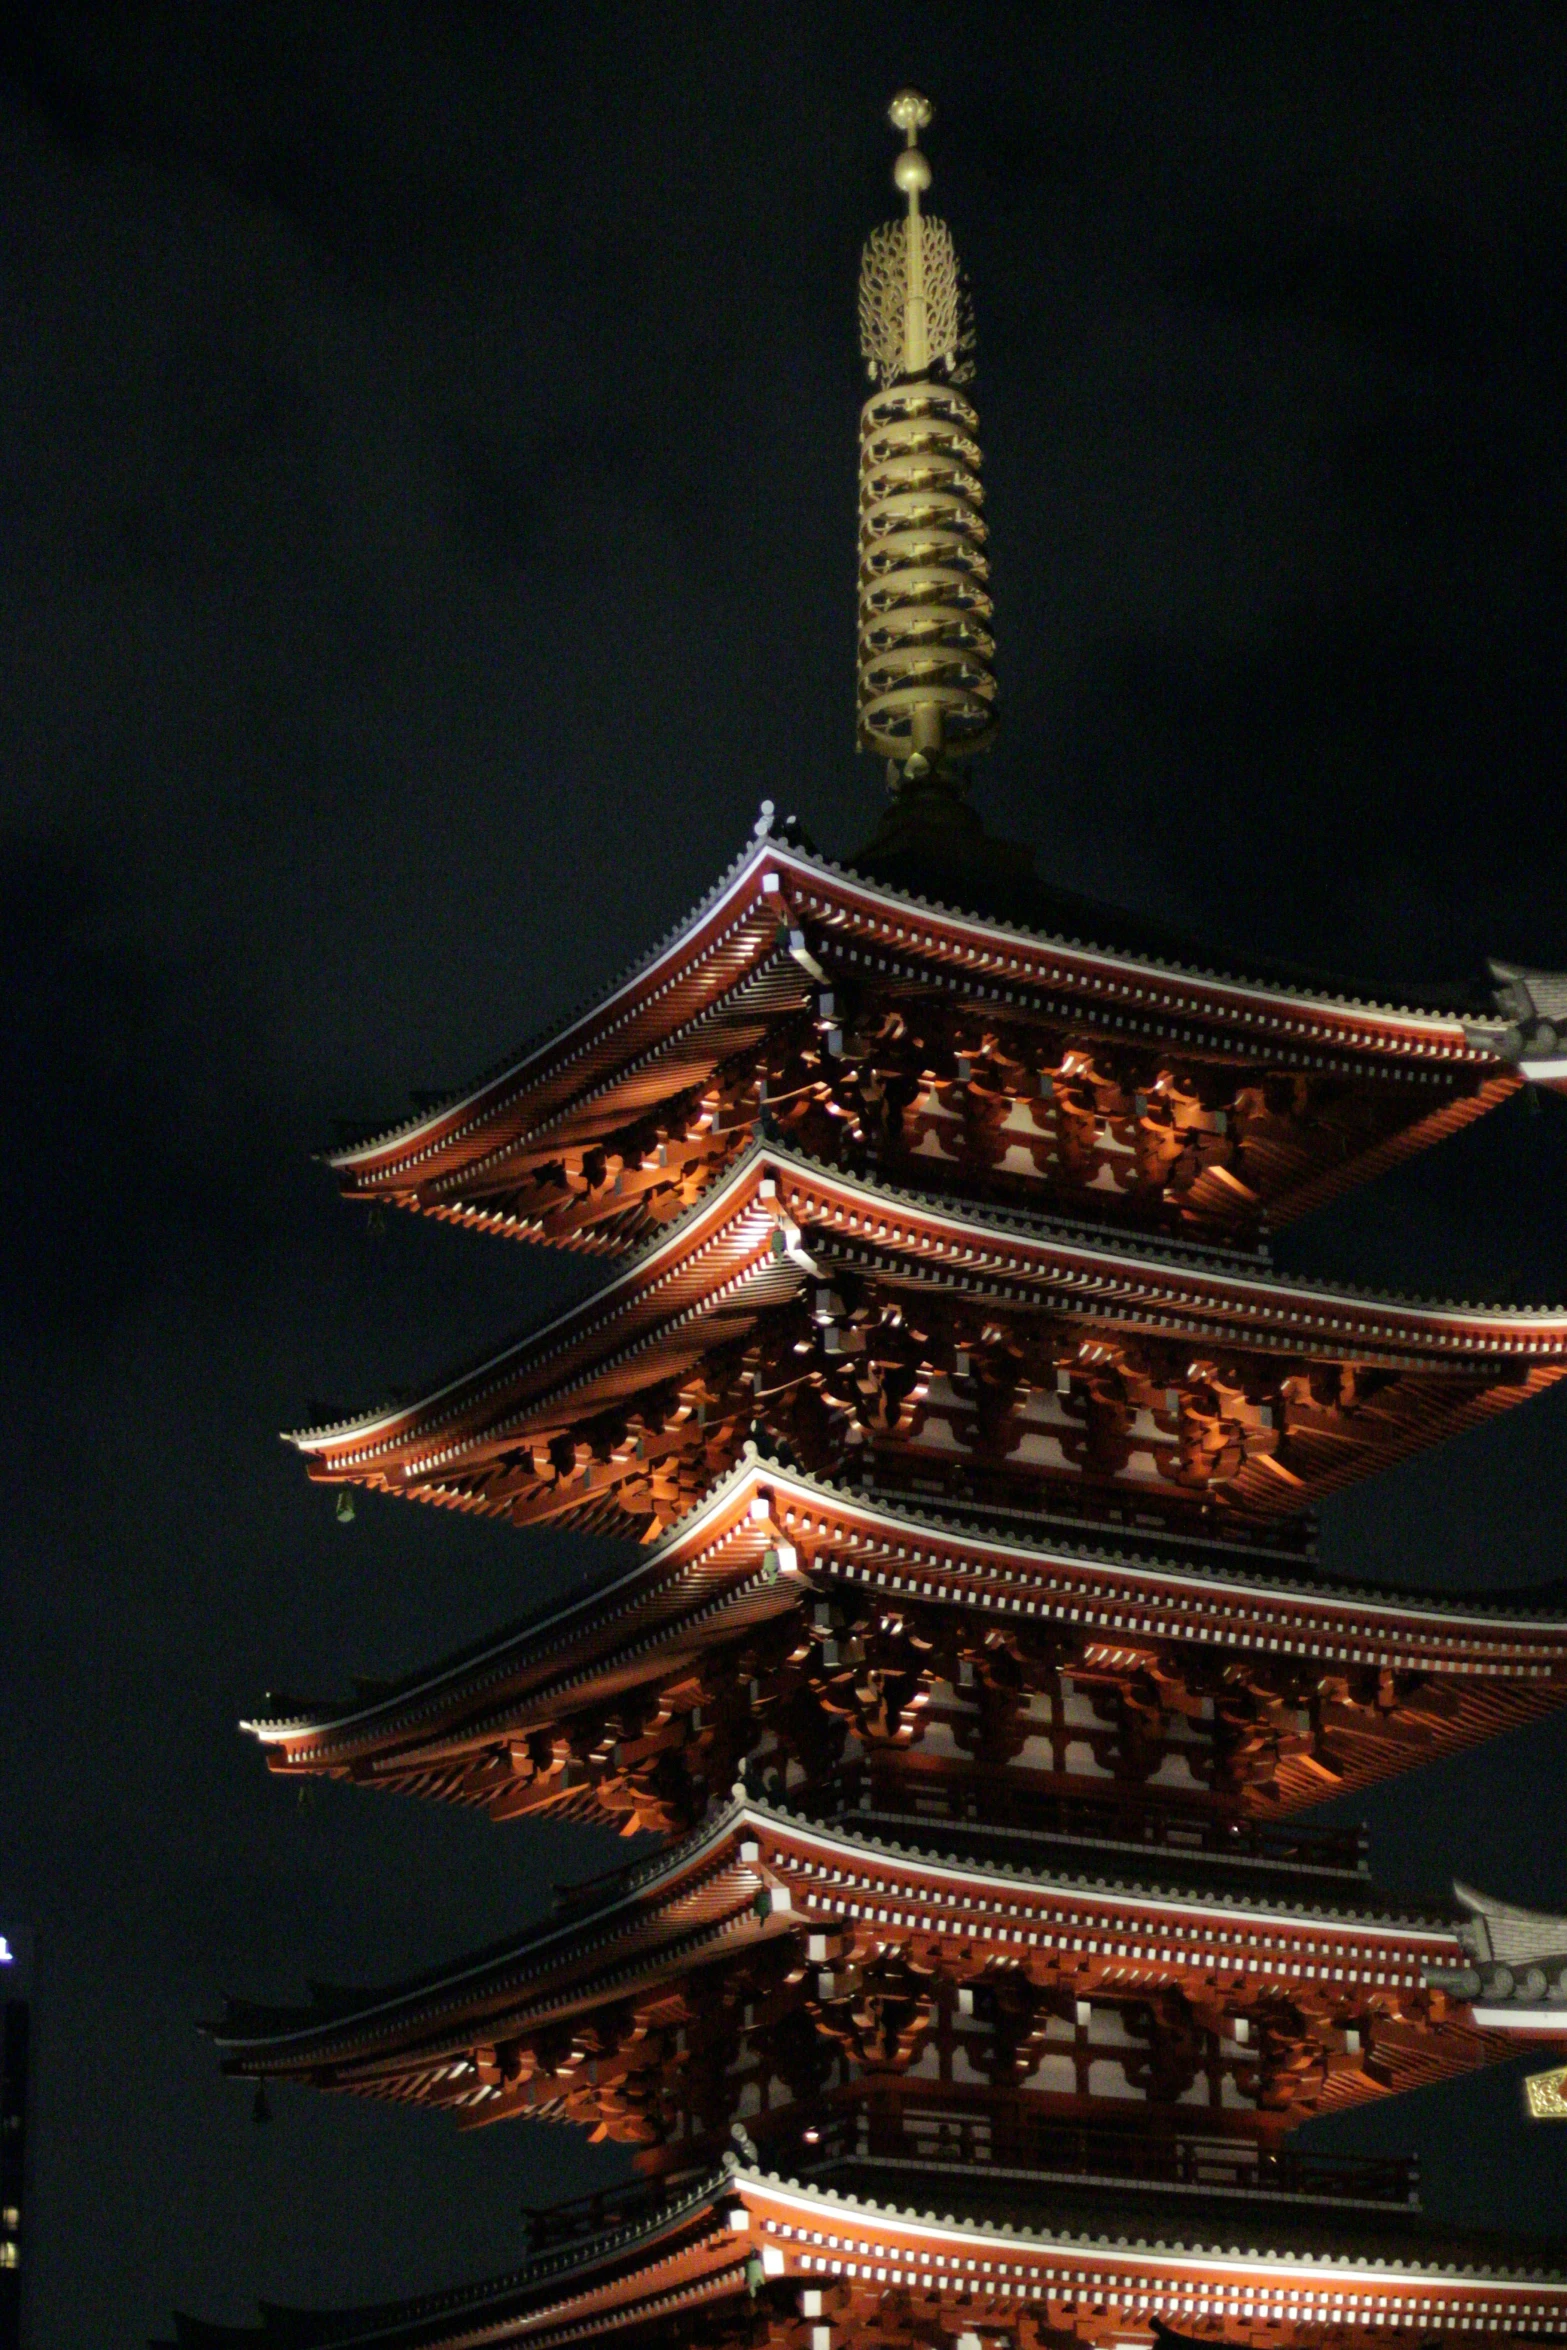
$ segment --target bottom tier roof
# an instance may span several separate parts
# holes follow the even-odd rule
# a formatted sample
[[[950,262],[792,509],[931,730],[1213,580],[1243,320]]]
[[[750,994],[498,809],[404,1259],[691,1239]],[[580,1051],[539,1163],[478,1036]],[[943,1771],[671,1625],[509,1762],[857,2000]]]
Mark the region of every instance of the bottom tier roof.
[[[1463,2330],[1545,2343],[1567,2341],[1567,2264],[1557,2243],[1450,2232],[1395,2209],[1345,2222],[1309,2200],[1120,2193],[1108,2200],[1008,2189],[969,2171],[861,2180],[856,2195],[729,2164],[666,2200],[634,2193],[606,2226],[581,2207],[560,2214],[559,2239],[508,2273],[472,2287],[340,2314],[267,2308],[254,2330],[175,2320],[180,2350],[449,2350],[480,2344],[562,2345],[617,2336],[628,2343],[708,2350],[737,2341],[837,2350],[853,2341],[881,2337],[966,2350],[981,2342],[1151,2342],[1162,2327],[1224,2341],[1282,2345],[1422,2343]]]

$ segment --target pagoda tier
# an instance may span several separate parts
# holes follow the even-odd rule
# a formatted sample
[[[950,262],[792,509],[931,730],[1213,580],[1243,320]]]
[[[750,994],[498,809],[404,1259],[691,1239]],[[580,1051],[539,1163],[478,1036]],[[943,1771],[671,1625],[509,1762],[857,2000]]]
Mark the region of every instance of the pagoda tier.
[[[655,1538],[737,1460],[747,1434],[764,1432],[812,1471],[856,1475],[920,1494],[1015,1505],[1049,1488],[1052,1505],[1143,1524],[1164,1517],[1231,1527],[1279,1518],[1536,1393],[1567,1370],[1567,1310],[1414,1303],[1306,1282],[1271,1271],[1261,1258],[1180,1241],[1113,1235],[1036,1216],[896,1190],[766,1141],[751,1145],[704,1197],[582,1304],[413,1401],[292,1437],[314,1475],[529,1524],[549,1520]]]
[[[1383,1004],[1295,978],[1216,974],[1127,916],[1028,884],[1010,921],[959,913],[763,833],[689,918],[595,1006],[440,1106],[331,1156],[346,1194],[573,1248],[621,1250],[688,1208],[756,1135],[761,1114],[816,1154],[881,1167],[884,1178],[1147,1227],[1243,1236],[1305,1212],[1482,1114],[1525,1080],[1567,1088],[1567,1059],[1536,1003],[1567,1006],[1562,981],[1494,966],[1492,984]]]
[[[176,2321],[179,2350],[455,2350],[523,2342],[550,2350],[611,2336],[637,2350],[840,2350],[866,2341],[918,2350],[1051,2350],[1149,2340],[1163,2329],[1268,2350],[1379,2350],[1485,2332],[1500,2344],[1567,2341],[1567,2279],[1555,2249],[1517,2238],[1452,2236],[1395,2207],[1324,2210],[1317,2193],[1245,2198],[1210,2192],[1069,2192],[1058,2182],[998,2182],[999,2194],[956,2166],[923,2174],[869,2166],[852,2194],[728,2165],[667,2201],[644,2190],[563,2210],[522,2267],[484,2284],[342,2315],[268,2308],[254,2332]]]
[[[808,1477],[745,1442],[739,1463],[678,1526],[625,1570],[435,1668],[335,1707],[278,1704],[250,1725],[272,1768],[478,1804],[501,1820],[540,1812],[685,1832],[741,1770],[798,1798],[843,1800],[886,1821],[1007,1826],[1231,1854],[1257,1852],[1354,1867],[1353,1833],[1264,1829],[1258,1822],[1438,1757],[1567,1703],[1567,1610],[1559,1594],[1461,1598],[1325,1584],[1308,1561],[1241,1544],[1132,1533],[1111,1542],[1045,1516],[929,1507]]]
[[[859,2160],[985,2164],[1000,2173],[1078,2167],[1140,2176],[1163,2148],[1171,2177],[1190,2170],[1192,2138],[1271,2139],[1307,2117],[1502,2061],[1531,2043],[1567,2044],[1567,1923],[1465,1896],[1415,1909],[1356,1884],[1255,1860],[1215,1863],[989,1834],[980,1853],[912,1849],[737,1795],[692,1837],[564,1901],[554,1920],[395,1990],[320,1992],[303,2011],[234,2005],[217,2033],[229,2072],[449,2110],[467,2127],[514,2117],[571,2122],[640,2148],[643,2168],[675,2171],[722,2150],[735,2124],[791,2167],[833,2174]]]

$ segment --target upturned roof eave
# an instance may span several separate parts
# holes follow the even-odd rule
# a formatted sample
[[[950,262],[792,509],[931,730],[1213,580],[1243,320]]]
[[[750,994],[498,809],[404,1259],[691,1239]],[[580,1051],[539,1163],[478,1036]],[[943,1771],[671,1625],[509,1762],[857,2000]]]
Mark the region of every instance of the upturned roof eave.
[[[613,1016],[655,989],[668,967],[680,960],[702,928],[743,896],[753,872],[776,857],[779,844],[760,834],[726,869],[696,906],[603,990],[581,1003],[559,1023],[536,1032],[478,1079],[408,1119],[322,1154],[323,1162],[337,1172],[351,1171],[395,1151],[400,1154],[439,1135],[443,1128],[471,1122],[476,1112],[493,1113],[497,1094],[512,1098],[532,1079],[535,1083],[568,1063],[585,1034],[612,1026]]]
[[[535,2321],[546,2312],[564,2321],[606,2265],[675,2236],[706,2210],[716,2220],[743,2207],[748,2231],[735,2237],[737,2268],[754,2226],[779,2216],[795,2224],[791,2248],[815,2255],[814,2231],[875,2229],[895,2259],[897,2245],[939,2245],[985,2257],[1014,2250],[1073,2256],[1121,2272],[1153,2259],[1172,2271],[1248,2275],[1264,2266],[1296,2281],[1321,2275],[1338,2283],[1376,2288],[1398,2278],[1483,2290],[1559,2287],[1567,2278],[1557,2241],[1454,2236],[1428,2222],[1404,2227],[1380,2252],[1347,2249],[1330,2214],[1319,2245],[1303,2245],[1298,2229],[1281,2232],[1278,2216],[1249,2207],[1225,2212],[1222,2223],[1193,2209],[1171,2212],[1130,2187],[1114,2205],[1083,2213],[1078,2224],[1038,2225],[885,2201],[763,2170],[729,2155],[718,2169],[689,2183],[678,2195],[472,2286],[338,2314],[319,2340],[353,2350],[418,2327],[420,2340],[472,2342],[476,2325]],[[260,2333],[233,2333],[233,2341],[266,2350]],[[540,2306],[534,2296],[553,2285],[561,2297]],[[1123,2232],[1130,2207],[1136,2209],[1136,2236]]]
[[[228,2052],[280,2050],[295,2042],[307,2043],[373,2025],[377,2020],[442,1999],[513,1968],[524,1980],[553,1955],[563,1965],[594,1939],[602,1939],[626,1912],[642,1913],[647,1907],[644,1879],[633,1870],[606,1890],[604,1901],[590,1909],[547,1918],[514,1938],[366,1997],[364,2006],[315,2015],[302,2010],[287,2030],[257,2035],[227,2034],[220,2025],[206,2028],[215,2045]],[[719,1852],[743,1804],[736,1798],[691,1834],[657,1855],[657,1880],[667,1899],[670,1887],[698,1871]]]
[[[1319,1899],[1287,1900],[1273,1888],[1252,1895],[1065,1869],[989,1862],[855,1833],[737,1794],[699,1828],[644,1862],[634,1863],[606,1885],[603,1898],[506,1945],[366,1998],[364,2007],[290,2021],[289,2028],[261,2034],[210,2032],[231,2061],[314,2049],[318,2061],[329,2061],[332,2042],[385,2036],[399,2016],[437,2018],[460,2004],[465,1987],[491,1998],[603,1950],[603,1971],[617,1995],[625,1963],[614,1955],[616,1927],[670,1905],[695,1883],[738,1863],[765,1872],[777,1863],[747,1862],[739,1846],[748,1831],[816,1849],[824,1861],[884,1863],[943,1887],[965,1886],[998,1896],[1027,1889],[1070,1894],[1188,1918],[1229,1917],[1293,1933],[1316,1927],[1432,1944],[1433,1953],[1451,1953],[1461,1912],[1335,1904]],[[561,1995],[575,2008],[606,1995],[592,1975],[561,1987]],[[633,1962],[638,1972],[659,1971],[662,1954],[650,1949]],[[744,1905],[712,1924],[715,1933],[744,1915]],[[542,1981],[535,1997],[549,2001]]]
[[[367,1700],[242,1720],[238,1727],[267,1747],[329,1735],[343,1742],[380,1724],[384,1736],[491,1680],[521,1672],[573,1636],[591,1637],[598,1617],[607,1633],[639,1593],[652,1588],[675,1560],[702,1548],[729,1507],[763,1483],[803,1505],[837,1509],[886,1524],[890,1532],[960,1540],[973,1554],[1098,1570],[1134,1588],[1169,1585],[1235,1599],[1304,1599],[1392,1620],[1413,1620],[1456,1633],[1485,1631],[1518,1639],[1558,1637],[1567,1621],[1567,1592],[1555,1608],[1517,1614],[1486,1605],[1484,1595],[1432,1593],[1272,1572],[1265,1554],[1255,1552],[1251,1578],[1197,1561],[1133,1555],[1101,1545],[976,1528],[960,1511],[915,1506],[904,1497],[854,1490],[777,1461],[748,1441],[741,1459],[713,1483],[696,1506],[632,1564],[571,1599],[551,1604],[532,1618]],[[608,1669],[618,1651],[612,1638],[588,1672]],[[671,1641],[681,1636],[679,1623],[668,1628]]]
[[[715,2213],[738,2164],[732,2156],[718,2168],[688,2183],[680,2192],[625,2221],[605,2225],[558,2249],[542,2252],[511,2270],[472,2285],[337,2313],[312,2338],[324,2350],[371,2350],[371,2345],[405,2338],[405,2329],[420,2328],[419,2341],[470,2345],[478,2338],[470,2327],[491,2322],[498,2304],[514,2304],[519,2326],[542,2314],[528,2297],[553,2283],[586,2282],[599,2269],[640,2246],[649,2248],[676,2234],[706,2209]],[[213,2328],[210,2333],[212,2343],[267,2350],[272,2337],[243,2329]],[[429,2333],[444,2320],[462,2331]],[[157,2345],[154,2350],[177,2350],[175,2345]],[[508,2332],[514,2312],[507,2308]]]
[[[410,1118],[322,1155],[337,1173],[359,1172],[386,1158],[417,1159],[481,1126],[496,1111],[571,1063],[595,1035],[610,1033],[636,1005],[650,1000],[717,917],[741,902],[764,869],[774,869],[774,879],[830,887],[859,898],[873,917],[933,922],[962,933],[963,943],[998,955],[1020,949],[1067,958],[1111,980],[1201,989],[1215,1007],[1242,1016],[1259,1009],[1285,1018],[1307,1015],[1332,1024],[1407,1031],[1429,1046],[1439,1043],[1471,1067],[1506,1072],[1510,1065],[1468,1037],[1463,1012],[1434,1008],[1412,992],[1406,1000],[1355,991],[1351,982],[1294,983],[1102,945],[1093,940],[1029,927],[908,891],[761,830],[688,914],[610,985],[555,1026],[538,1033],[470,1085]],[[1360,1049],[1384,1049],[1395,1040],[1367,1037]],[[1470,1017],[1483,1021],[1492,1008],[1476,998]]]
[[[1567,1308],[1463,1303],[1370,1292],[1350,1284],[1300,1280],[1257,1261],[1253,1253],[1092,1227],[1067,1219],[922,1193],[835,1168],[764,1133],[753,1140],[717,1184],[623,1261],[606,1283],[582,1300],[411,1401],[325,1425],[286,1431],[283,1439],[309,1455],[345,1438],[381,1435],[403,1421],[414,1428],[445,1400],[533,1355],[576,1324],[606,1321],[616,1298],[636,1295],[709,1224],[716,1226],[770,1170],[838,1189],[875,1210],[892,1210],[938,1222],[966,1246],[1027,1242],[1131,1278],[1199,1274],[1230,1300],[1290,1298],[1304,1311],[1340,1309],[1397,1315],[1436,1331],[1475,1331],[1475,1352],[1505,1347],[1508,1338],[1550,1334],[1567,1347]]]
[[[640,1552],[632,1566],[617,1570],[587,1591],[561,1602],[554,1602],[500,1634],[445,1661],[429,1675],[411,1679],[346,1712],[324,1712],[317,1717],[263,1716],[240,1720],[239,1728],[267,1744],[298,1733],[314,1718],[323,1727],[341,1728],[405,1708],[409,1700],[459,1683],[528,1647],[547,1652],[550,1637],[581,1618],[585,1629],[597,1613],[617,1599],[653,1584],[671,1559],[692,1546],[739,1488],[782,1473],[749,1440],[741,1459],[713,1483],[692,1510],[673,1525],[657,1543]]]
[[[449,1395],[469,1387],[525,1354],[542,1352],[553,1338],[588,1318],[603,1318],[617,1295],[647,1286],[665,1263],[689,1245],[694,1231],[709,1221],[721,1222],[727,1205],[743,1191],[747,1176],[768,1146],[761,1141],[752,1142],[719,1184],[705,1192],[669,1224],[629,1253],[607,1279],[591,1292],[460,1371],[447,1375],[436,1388],[411,1402],[384,1406],[328,1424],[281,1432],[283,1441],[308,1454],[335,1438],[373,1434],[433,1408]]]

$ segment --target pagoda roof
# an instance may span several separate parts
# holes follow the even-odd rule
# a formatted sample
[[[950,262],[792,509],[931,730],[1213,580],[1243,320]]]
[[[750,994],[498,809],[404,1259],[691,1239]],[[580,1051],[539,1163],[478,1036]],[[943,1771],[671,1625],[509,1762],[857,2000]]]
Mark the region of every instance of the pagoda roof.
[[[257,2328],[229,2328],[178,2315],[173,2344],[151,2346],[156,2350],[343,2350],[374,2343],[378,2350],[458,2350],[482,2341],[581,2339],[746,2293],[746,2250],[729,2224],[729,2166],[690,2183],[678,2194],[636,2198],[636,2218],[593,2231],[565,2248],[546,2251],[480,2284],[337,2313],[263,2304]]]
[[[1044,1966],[1076,1980],[1079,1995],[1134,1997],[1175,1985],[1202,1999],[1302,1995],[1317,1984],[1331,2003],[1418,2014],[1427,1976],[1467,1965],[1472,1901],[1412,1907],[1343,1885],[1282,1884],[1262,1866],[1252,1882],[1218,1888],[1170,1854],[1107,1853],[1100,1871],[1032,1854],[1025,1866],[894,1843],[767,1804],[739,1792],[697,1832],[578,1896],[563,1913],[504,1943],[382,1992],[318,1991],[305,2009],[263,2008],[236,2001],[214,2031],[230,2073],[303,2078],[319,2086],[446,2107],[469,2127],[520,2112],[549,2119],[563,2100],[550,2080],[509,2085],[483,2063],[485,2050],[605,2009],[658,2004],[686,1975],[783,1937],[849,1930],[864,1916],[880,1950],[913,1943],[968,1979],[1001,1964]],[[1400,2088],[1510,2056],[1520,2039],[1567,2041],[1567,2009],[1486,2007],[1483,2028],[1455,2001],[1435,2041],[1416,2024],[1395,2024],[1387,2058]],[[1366,2093],[1372,2084],[1343,2080],[1329,2093],[1336,2099]]]
[[[940,1292],[980,1318],[1037,1317],[1076,1348],[1132,1340],[1188,1359],[1193,1349],[1246,1360],[1252,1379],[1286,1377],[1290,1365],[1393,1373],[1393,1383],[1361,1411],[1303,1408],[1289,1427],[1294,1465],[1285,1471],[1274,1449],[1257,1445],[1216,1498],[1251,1515],[1285,1515],[1542,1389],[1567,1371],[1567,1309],[1455,1303],[1381,1296],[1275,1272],[1259,1256],[1182,1240],[1111,1234],[1058,1219],[908,1192],[760,1139],[672,1227],[637,1250],[594,1295],[412,1400],[289,1436],[316,1476],[489,1514],[524,1518],[541,1498],[544,1513],[612,1527],[628,1461],[578,1464],[579,1483],[542,1493],[523,1460],[527,1439],[543,1442],[690,1376],[713,1350],[746,1338],[769,1309],[803,1296],[810,1281],[871,1280],[909,1298]],[[1203,1498],[1162,1485],[1152,1448],[1146,1490],[1159,1503]]]
[[[632,2190],[614,2215],[483,2284],[337,2314],[268,2307],[254,2330],[176,2320],[178,2350],[466,2350],[477,2342],[559,2345],[615,2334],[634,2338],[674,2315],[751,2309],[756,2294],[787,2296],[826,2291],[849,2300],[890,2290],[963,2307],[991,2327],[1030,2313],[1063,2332],[1101,2340],[1106,2310],[1120,2312],[1123,2333],[1148,2333],[1155,2321],[1265,2323],[1333,2327],[1340,2338],[1436,2335],[1500,2322],[1499,2332],[1555,2341],[1567,2333],[1567,2270],[1556,2242],[1455,2231],[1407,2213],[1346,2227],[1344,2214],[1214,2195],[1173,2206],[1153,2193],[1086,2200],[1045,2193],[1008,2209],[1005,2186],[969,2171],[867,2177],[862,2194],[787,2178],[733,2160],[664,2197]]]
[[[1493,983],[1384,992],[1273,969],[1223,971],[1170,935],[1121,913],[1032,884],[1000,913],[963,909],[825,858],[763,821],[754,840],[688,916],[592,1003],[434,1107],[332,1152],[328,1159],[350,1196],[387,1199],[495,1229],[582,1246],[618,1247],[639,1225],[633,1213],[584,1226],[581,1216],[507,1212],[502,1176],[568,1147],[595,1143],[696,1087],[758,1045],[776,1021],[812,1008],[817,987],[832,975],[883,979],[1007,1021],[1083,1022],[1107,1041],[1298,1074],[1395,1078],[1410,1087],[1406,1128],[1369,1149],[1337,1150],[1344,1164],[1295,1170],[1268,1203],[1276,1221],[1382,1168],[1502,1099],[1521,1080],[1567,1085],[1546,1010],[1567,1011],[1567,986],[1552,976],[1497,969]]]
[[[307,1707],[282,1703],[246,1725],[278,1769],[346,1774],[361,1780],[504,1804],[505,1787],[482,1775],[482,1760],[499,1742],[676,1671],[698,1651],[799,1606],[814,1579],[846,1578],[880,1595],[972,1610],[988,1621],[1056,1624],[1114,1655],[1167,1645],[1290,1656],[1437,1677],[1457,1691],[1456,1707],[1417,1743],[1390,1725],[1381,1739],[1363,1725],[1344,1740],[1345,1789],[1465,1745],[1567,1703],[1567,1587],[1504,1595],[1435,1593],[1326,1581],[1311,1562],[1252,1545],[1122,1529],[1114,1540],[1057,1518],[932,1505],[813,1477],[747,1443],[738,1463],[673,1530],[630,1565],[432,1668],[348,1701]],[[1299,1767],[1285,1800],[1320,1801],[1321,1775]]]

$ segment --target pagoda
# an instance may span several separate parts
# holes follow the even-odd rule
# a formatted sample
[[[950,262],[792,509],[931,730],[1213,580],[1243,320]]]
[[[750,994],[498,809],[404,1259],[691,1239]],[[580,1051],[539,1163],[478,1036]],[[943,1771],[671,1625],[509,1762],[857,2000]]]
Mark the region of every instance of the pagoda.
[[[859,741],[887,771],[887,814],[868,846],[837,864],[765,804],[751,840],[692,915],[593,1005],[452,1100],[334,1154],[345,1195],[601,1259],[575,1305],[408,1401],[291,1437],[313,1480],[623,1542],[615,1571],[445,1661],[335,1704],[275,1699],[248,1727],[272,1770],[524,1815],[610,1822],[638,1840],[624,1869],[561,1895],[548,1922],[399,1984],[274,2007],[234,2001],[215,2032],[229,2073],[443,2110],[460,2126],[569,2122],[623,2149],[619,2185],[532,2218],[528,2246],[488,2282],[338,2315],[270,2309],[248,2334],[178,2320],[182,2345],[625,2344],[625,2350],[1041,2350],[1070,2343],[1426,2344],[1465,2332],[1567,2342],[1567,2259],[1536,2243],[1454,2234],[1422,2218],[1411,2164],[1295,2150],[1299,2122],[1542,2048],[1567,2056],[1567,1925],[1468,1887],[1419,1903],[1377,1889],[1360,1832],[1311,1823],[1310,1807],[1567,1705],[1567,1591],[1462,1597],[1331,1581],[1316,1564],[1317,1501],[1532,1396],[1567,1373],[1567,1310],[1384,1297],[1275,1270],[1267,1234],[1536,1085],[1567,1091],[1567,979],[1498,964],[1475,986],[1384,1000],[1284,968],[1227,972],[1145,922],[1055,891],[971,813],[963,776],[996,724],[968,299],[947,226],[926,210],[925,99],[894,100],[902,215],[869,239],[862,272]]]

